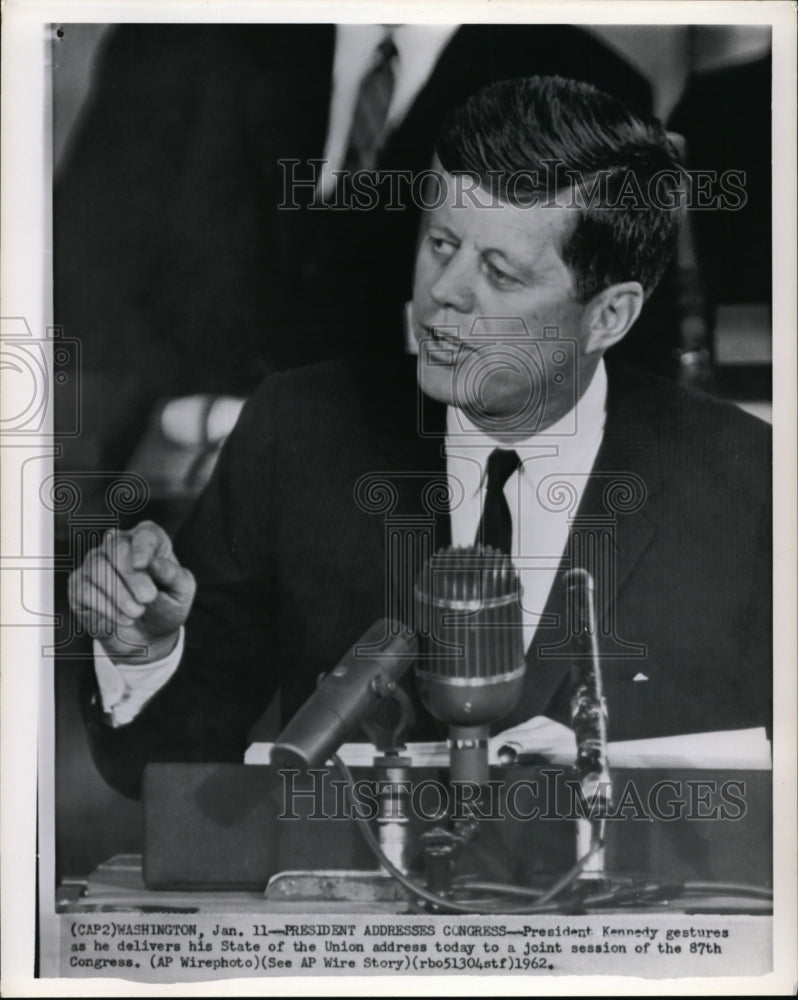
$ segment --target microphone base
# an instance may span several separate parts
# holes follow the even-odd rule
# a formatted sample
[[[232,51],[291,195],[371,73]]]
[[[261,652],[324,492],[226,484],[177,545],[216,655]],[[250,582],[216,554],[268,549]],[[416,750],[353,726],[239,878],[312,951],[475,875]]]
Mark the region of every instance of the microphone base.
[[[380,870],[366,871],[326,870],[287,870],[275,875],[268,881],[263,898],[276,902],[376,903],[410,903],[409,893],[388,873]]]

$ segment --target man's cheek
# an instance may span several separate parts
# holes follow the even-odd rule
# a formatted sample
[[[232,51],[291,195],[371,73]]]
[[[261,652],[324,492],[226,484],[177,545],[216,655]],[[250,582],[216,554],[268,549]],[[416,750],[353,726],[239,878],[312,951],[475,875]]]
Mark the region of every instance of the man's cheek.
[[[413,287],[412,301],[413,317],[416,322],[424,320],[425,314],[429,312],[429,304],[430,300],[426,286],[417,275],[414,280]]]
[[[425,244],[423,242],[417,253],[414,265],[413,273],[414,289],[428,286],[429,282],[429,278],[433,270],[431,261],[429,259],[429,252]]]

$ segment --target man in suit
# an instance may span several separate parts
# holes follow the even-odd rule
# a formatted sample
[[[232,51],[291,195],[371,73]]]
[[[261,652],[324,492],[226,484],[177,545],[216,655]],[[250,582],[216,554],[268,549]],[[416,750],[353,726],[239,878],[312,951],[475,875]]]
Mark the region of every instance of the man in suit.
[[[175,543],[149,522],[109,538],[71,577],[72,607],[103,643],[97,650],[97,684],[86,692],[86,716],[99,765],[110,782],[134,794],[147,760],[240,760],[251,727],[279,686],[286,720],[311,695],[318,673],[330,669],[374,620],[387,614],[409,617],[408,593],[420,564],[413,555],[436,546],[484,541],[511,553],[521,573],[527,668],[523,693],[502,727],[542,714],[567,721],[570,692],[561,573],[574,564],[590,569],[596,579],[602,659],[612,739],[765,724],[770,690],[769,445],[766,427],[738,410],[603,359],[629,331],[664,270],[675,239],[678,165],[663,129],[589,86],[552,77],[498,83],[472,98],[447,122],[437,146],[441,195],[427,212],[416,258],[412,314],[419,351],[414,381],[407,364],[363,356],[273,375],[253,395],[223,452],[211,482]],[[430,734],[430,720],[422,718],[415,735]]]
[[[385,36],[395,45],[388,65],[393,86],[371,161],[376,171],[417,173],[430,166],[434,143],[446,114],[487,82],[548,72],[590,82],[645,111],[651,104],[650,86],[632,66],[585,29],[559,25],[362,25],[302,24],[193,25],[141,24],[116,27],[104,51],[95,90],[54,193],[55,320],[82,343],[84,436],[66,447],[62,467],[95,461],[104,469],[123,469],[157,398],[194,392],[249,394],[266,372],[374,347],[376,329],[381,352],[395,356],[402,351],[402,305],[409,297],[419,207],[406,199],[402,212],[387,208],[387,198],[370,211],[293,211],[282,208],[286,177],[280,161],[293,161],[297,180],[314,177],[313,161],[328,160],[331,168],[346,170],[351,163],[348,149],[360,79],[367,78]],[[334,200],[324,173],[324,203]]]

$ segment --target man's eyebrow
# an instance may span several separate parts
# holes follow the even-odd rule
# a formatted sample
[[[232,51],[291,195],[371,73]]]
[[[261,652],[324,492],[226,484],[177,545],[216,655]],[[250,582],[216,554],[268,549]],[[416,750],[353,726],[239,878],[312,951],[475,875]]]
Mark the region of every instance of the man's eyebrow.
[[[434,229],[440,231],[451,239],[459,242],[459,238],[456,233],[446,225],[441,223],[437,223],[433,221],[429,224],[428,230]]]

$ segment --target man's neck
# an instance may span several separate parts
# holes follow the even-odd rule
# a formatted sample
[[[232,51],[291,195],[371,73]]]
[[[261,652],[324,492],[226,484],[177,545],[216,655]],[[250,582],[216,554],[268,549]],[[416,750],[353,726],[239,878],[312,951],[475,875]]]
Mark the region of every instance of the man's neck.
[[[603,424],[606,406],[607,378],[603,357],[599,357],[586,371],[583,366],[580,382],[584,387],[575,405],[558,407],[549,413],[543,412],[538,419],[506,431],[497,426],[497,421],[484,420],[459,407],[455,421],[452,407],[448,407],[447,433],[458,437],[465,436],[479,437],[484,442],[504,447],[521,445],[542,436],[547,439],[579,436],[580,431],[595,425],[599,421]]]

